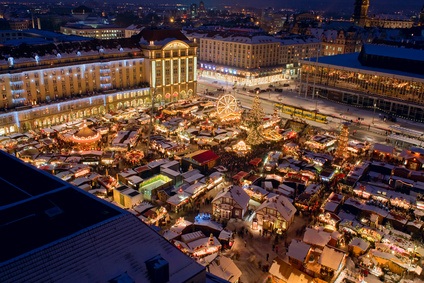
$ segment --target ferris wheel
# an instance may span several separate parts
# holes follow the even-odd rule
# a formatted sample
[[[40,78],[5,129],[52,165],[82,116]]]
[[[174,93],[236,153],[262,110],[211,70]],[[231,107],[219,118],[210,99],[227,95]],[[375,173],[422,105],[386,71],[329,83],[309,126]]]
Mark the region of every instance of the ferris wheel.
[[[218,100],[216,104],[218,117],[222,118],[225,117],[239,113],[239,109],[238,105],[237,100],[233,95],[229,94],[223,94]]]

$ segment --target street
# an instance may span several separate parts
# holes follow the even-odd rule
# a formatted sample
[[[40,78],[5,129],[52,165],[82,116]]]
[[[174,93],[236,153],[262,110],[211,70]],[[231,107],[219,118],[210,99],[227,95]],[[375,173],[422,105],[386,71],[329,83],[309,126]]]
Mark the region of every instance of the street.
[[[260,93],[259,96],[262,100],[262,104],[265,114],[274,114],[274,104],[279,102],[285,104],[303,108],[309,110],[316,110],[320,113],[328,115],[328,124],[324,124],[309,120],[305,120],[309,125],[327,130],[331,132],[337,132],[342,122],[347,121],[353,121],[350,127],[350,134],[351,138],[361,141],[366,141],[372,143],[380,143],[387,144],[387,140],[386,131],[390,130],[390,126],[395,125],[422,131],[424,130],[424,125],[399,118],[397,122],[395,123],[388,120],[384,121],[379,118],[377,113],[364,109],[359,109],[327,100],[306,98],[297,92],[289,91],[295,88],[288,88],[281,93],[272,91],[273,92]],[[209,92],[216,100],[222,93],[230,93],[238,99],[243,107],[251,108],[253,99],[256,95],[240,88],[234,90],[226,86],[226,82],[218,81],[208,78],[203,78],[198,80],[198,93],[202,95]],[[291,119],[290,115],[280,112],[278,114],[285,119]],[[264,90],[269,86],[258,86]],[[356,123],[357,119],[361,118],[360,124]],[[217,90],[224,87],[225,92]]]

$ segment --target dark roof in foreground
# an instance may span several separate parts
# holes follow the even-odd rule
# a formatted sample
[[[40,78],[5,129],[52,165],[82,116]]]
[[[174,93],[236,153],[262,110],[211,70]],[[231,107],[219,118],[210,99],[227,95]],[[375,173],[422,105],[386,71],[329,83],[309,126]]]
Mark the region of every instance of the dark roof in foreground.
[[[205,282],[205,269],[183,253],[132,214],[85,192],[51,175],[35,168],[0,150],[0,163],[2,167],[0,175],[0,277],[2,282],[117,282],[123,278],[133,280],[133,282],[153,282],[152,268],[168,266],[169,274],[169,282]]]

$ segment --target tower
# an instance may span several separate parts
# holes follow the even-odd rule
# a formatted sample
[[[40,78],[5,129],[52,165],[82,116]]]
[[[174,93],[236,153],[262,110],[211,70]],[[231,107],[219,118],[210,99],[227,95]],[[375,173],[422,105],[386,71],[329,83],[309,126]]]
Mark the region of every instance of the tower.
[[[201,12],[205,12],[205,8],[204,3],[203,1],[200,1],[198,11]]]
[[[344,122],[343,124],[342,122],[342,128],[338,138],[338,145],[334,155],[336,159],[337,160],[341,161],[348,157],[347,146],[348,148],[349,130],[349,124],[348,122]]]
[[[200,1],[198,8],[198,15],[201,16],[205,16],[206,14],[206,9],[203,1]]]
[[[190,17],[192,18],[196,18],[198,13],[198,9],[197,4],[191,4],[190,7]]]
[[[354,9],[353,20],[354,18],[354,23],[359,26],[364,27],[366,22],[369,5],[369,0],[355,0]]]

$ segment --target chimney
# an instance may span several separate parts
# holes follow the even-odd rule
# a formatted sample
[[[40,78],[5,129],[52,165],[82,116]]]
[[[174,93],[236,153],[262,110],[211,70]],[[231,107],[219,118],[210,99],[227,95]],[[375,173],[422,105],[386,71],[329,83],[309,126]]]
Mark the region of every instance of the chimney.
[[[160,255],[156,255],[156,256],[150,259],[145,262],[149,276],[151,280],[151,282],[160,283],[165,283],[169,282],[169,263]]]

